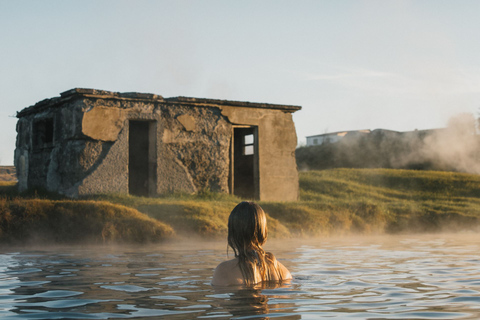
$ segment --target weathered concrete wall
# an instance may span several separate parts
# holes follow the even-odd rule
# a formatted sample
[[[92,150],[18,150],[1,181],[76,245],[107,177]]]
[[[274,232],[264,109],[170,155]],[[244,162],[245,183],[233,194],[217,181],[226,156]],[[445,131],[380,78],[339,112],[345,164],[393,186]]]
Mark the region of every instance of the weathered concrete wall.
[[[21,112],[17,126],[17,147],[15,153],[15,163],[21,191],[31,187],[40,187],[72,196],[100,193],[129,193],[129,121],[145,120],[157,123],[154,127],[156,163],[156,184],[153,190],[158,194],[169,192],[182,192],[193,193],[204,190],[219,192],[229,192],[232,135],[234,125],[258,126],[258,148],[259,196],[261,200],[296,200],[298,196],[298,175],[295,160],[296,134],[290,111],[278,110],[270,106],[261,105],[259,109],[247,103],[187,98],[173,98],[166,101],[160,96],[144,94],[120,94],[87,89],[74,89],[57,98],[46,100]],[[34,122],[44,119],[53,119],[54,126],[53,141],[40,147],[35,145]]]
[[[94,140],[103,141],[116,141],[121,130],[123,129],[125,120],[125,112],[121,109],[117,107],[109,107],[98,105],[84,112],[82,122],[82,130],[83,134]]]
[[[14,164],[16,168],[17,172],[18,184],[18,188],[21,192],[27,190],[28,186],[28,174],[29,160],[28,153],[29,143],[26,143],[30,136],[30,128],[28,119],[22,118],[18,120],[16,128],[17,133],[16,144],[16,148],[14,152]]]
[[[97,157],[92,166],[93,169],[88,172],[71,188],[66,191],[67,195],[74,196],[92,194],[121,193],[128,193],[128,137],[127,130],[123,130],[119,133],[117,141],[110,145],[107,143],[99,143],[108,151],[104,153],[85,149],[84,155],[88,157],[89,154],[93,156],[102,154],[103,156]]]
[[[204,190],[209,190],[219,192],[229,192],[228,180],[230,159],[229,154],[231,135],[231,126],[218,108],[192,107],[174,104],[161,107],[161,123],[159,160],[159,193],[174,191],[194,192]],[[173,171],[175,175],[167,174]]]
[[[283,112],[276,110],[256,110],[251,108],[233,107],[222,107],[222,114],[228,117],[229,121],[235,124],[240,124],[258,126],[259,178],[259,196],[261,200],[268,201],[280,200],[287,201],[292,201],[297,200],[299,196],[298,181],[298,174],[295,157],[295,151],[297,140],[294,124],[291,113]]]
[[[15,153],[15,164],[18,170],[19,182],[19,189],[24,190],[30,187],[40,187],[52,191],[66,193],[77,183],[94,170],[98,162],[106,155],[111,144],[89,139],[82,132],[81,122],[84,106],[83,101],[76,101],[71,103],[67,103],[60,108],[49,108],[43,112],[31,114],[19,119],[17,126],[17,145]],[[35,143],[36,134],[33,130],[34,122],[52,118],[54,124],[53,141],[47,144],[39,145]]]
[[[81,129],[84,136],[94,140],[101,147],[99,151],[84,149],[83,159],[94,159],[90,170],[83,175],[66,193],[72,196],[107,193],[128,193],[128,156],[129,152],[128,129],[128,120],[156,120],[160,117],[153,103],[141,103],[129,101],[116,101],[100,99],[85,99],[81,118]]]
[[[231,128],[225,118],[221,114],[219,108],[196,108],[180,105],[147,104],[136,102],[106,102],[102,100],[85,102],[92,107],[84,113],[82,121],[83,134],[91,138],[100,139],[114,142],[107,155],[96,167],[94,171],[78,184],[78,194],[113,192],[128,193],[128,120],[152,120],[157,121],[157,132],[156,136],[157,148],[157,194],[168,192],[183,192],[192,193],[205,189],[222,192],[228,192],[229,156],[229,148]],[[75,195],[73,188],[67,193]],[[104,117],[109,117],[106,122]],[[104,128],[105,122],[108,129]]]

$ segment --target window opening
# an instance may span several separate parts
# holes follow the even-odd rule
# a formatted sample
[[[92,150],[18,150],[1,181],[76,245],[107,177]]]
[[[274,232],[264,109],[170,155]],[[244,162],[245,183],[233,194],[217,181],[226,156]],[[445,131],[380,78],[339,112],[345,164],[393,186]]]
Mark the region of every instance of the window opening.
[[[243,154],[246,155],[254,155],[255,151],[254,144],[254,135],[252,134],[248,134],[250,135],[245,135],[244,138]]]
[[[33,142],[35,148],[42,148],[47,147],[53,143],[54,133],[54,125],[53,118],[48,118],[35,121],[33,127]]]

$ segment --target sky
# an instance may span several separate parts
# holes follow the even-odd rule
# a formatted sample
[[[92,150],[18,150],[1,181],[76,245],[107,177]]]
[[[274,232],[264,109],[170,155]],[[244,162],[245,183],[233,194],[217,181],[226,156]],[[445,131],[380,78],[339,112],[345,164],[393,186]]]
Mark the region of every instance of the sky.
[[[154,93],[167,97],[181,96],[296,105],[302,106],[302,110],[293,114],[299,145],[304,145],[306,136],[338,131],[380,128],[401,131],[445,127],[451,117],[461,113],[470,113],[479,118],[480,105],[480,0],[332,0],[298,1],[154,0],[0,0],[0,165],[12,165],[16,138],[16,113],[26,107],[76,87],[114,91]]]

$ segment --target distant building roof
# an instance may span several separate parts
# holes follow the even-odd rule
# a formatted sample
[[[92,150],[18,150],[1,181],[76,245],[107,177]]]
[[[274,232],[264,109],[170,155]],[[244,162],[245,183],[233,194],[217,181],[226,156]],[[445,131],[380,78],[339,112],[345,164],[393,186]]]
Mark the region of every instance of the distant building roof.
[[[368,133],[372,132],[368,129],[363,129],[365,130],[357,130],[341,131],[326,133],[317,135],[307,136],[305,137],[308,138],[322,137],[329,136],[333,136],[331,135],[338,136],[344,136],[350,133]]]

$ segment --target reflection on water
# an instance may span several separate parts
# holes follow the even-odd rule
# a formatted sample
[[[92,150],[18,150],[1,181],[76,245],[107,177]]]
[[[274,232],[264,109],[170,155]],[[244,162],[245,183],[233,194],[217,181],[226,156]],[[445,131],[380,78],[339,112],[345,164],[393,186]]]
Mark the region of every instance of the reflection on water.
[[[24,248],[10,249],[2,248],[0,256],[0,319],[102,319],[157,318],[180,319],[212,318],[261,319],[269,318],[298,319],[480,319],[480,238],[476,235],[439,235],[435,236],[399,236],[383,238],[364,238],[345,240],[323,239],[291,243],[287,241],[272,243],[267,247],[291,270],[294,278],[290,284],[267,284],[253,288],[215,288],[210,285],[213,268],[225,258],[225,243],[181,244],[146,247],[109,248],[99,247],[90,248],[68,247],[34,250]]]

